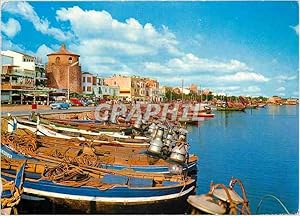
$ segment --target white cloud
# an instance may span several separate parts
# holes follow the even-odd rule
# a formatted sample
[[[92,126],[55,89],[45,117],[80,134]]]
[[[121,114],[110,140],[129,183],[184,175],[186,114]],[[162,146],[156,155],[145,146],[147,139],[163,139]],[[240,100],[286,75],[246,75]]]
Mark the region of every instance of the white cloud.
[[[36,56],[40,58],[42,58],[42,62],[44,63],[47,62],[47,54],[52,53],[55,51],[46,45],[44,44],[42,44],[42,45],[38,47],[37,51],[35,52],[34,56]]]
[[[261,88],[257,86],[248,86],[247,88],[243,89],[244,92],[251,93],[257,93],[261,92]]]
[[[128,18],[125,22],[121,22],[115,19],[107,11],[83,10],[77,6],[70,8],[63,8],[56,11],[56,18],[60,21],[69,21],[73,32],[80,42],[79,46],[85,47],[85,45],[92,44],[99,52],[106,53],[114,53],[132,55],[154,55],[162,50],[166,51],[170,54],[181,54],[176,47],[178,43],[174,34],[169,31],[166,26],[162,26],[162,31],[158,31],[150,22],[143,25],[137,20],[133,18]]]
[[[234,74],[233,74],[216,77],[216,80],[224,82],[240,82],[244,81],[261,82],[268,82],[269,80],[270,79],[261,74],[252,72],[238,72]]]
[[[277,88],[276,91],[278,92],[282,92],[286,90],[285,87],[282,86],[282,87]]]
[[[14,43],[10,40],[8,40],[4,38],[2,38],[2,50],[12,50],[17,51],[24,52],[25,49],[23,45],[22,44],[18,44]]]
[[[291,28],[295,31],[298,36],[299,34],[299,24],[295,26],[290,26],[290,28]]]
[[[278,75],[280,76],[276,76],[275,78],[279,83],[283,83],[287,81],[297,80],[295,79],[297,79],[297,75]]]
[[[53,27],[46,19],[40,18],[31,5],[25,2],[14,2],[14,7],[10,6],[6,6],[3,10],[20,16],[24,19],[32,22],[36,30],[46,35],[52,36],[58,40],[62,41],[66,40],[67,47],[70,51],[81,55],[81,63],[83,70],[98,74],[102,76],[108,76],[114,74],[136,74],[155,77],[160,79],[161,83],[166,83],[170,85],[180,84],[183,77],[186,83],[208,83],[220,87],[219,89],[223,91],[238,92],[243,92],[238,83],[249,84],[253,82],[266,82],[270,79],[255,71],[245,63],[235,59],[220,61],[197,56],[196,54],[182,52],[179,48],[179,43],[175,35],[165,26],[155,26],[150,23],[141,23],[137,20],[129,17],[125,21],[121,21],[114,18],[107,11],[84,10],[77,6],[69,8],[62,8],[56,11],[56,21],[61,25],[70,24],[68,32],[64,33],[61,29]],[[34,54],[42,56],[44,61],[47,54],[58,48],[42,44]],[[8,3],[5,5],[10,5],[13,3]]]
[[[51,27],[49,21],[46,19],[41,19],[38,15],[34,10],[34,9],[29,3],[25,2],[7,2],[3,7],[3,11],[8,12],[12,14],[21,16],[24,19],[32,23],[37,31],[43,33],[43,34],[51,36],[60,41],[65,41],[71,38],[71,33],[69,32],[64,33],[63,31],[57,28],[53,27]]]
[[[144,64],[145,70],[166,73],[183,72],[187,73],[192,72],[215,72],[226,73],[235,72],[243,70],[250,70],[250,68],[244,63],[237,60],[233,59],[227,62],[223,62],[209,59],[205,58],[200,58],[193,54],[189,53],[184,55],[180,58],[174,58],[170,59],[166,64],[162,64],[155,62],[145,62]]]
[[[280,94],[279,92],[279,96],[285,96],[286,94],[281,92]]]
[[[21,27],[20,23],[16,20],[12,18],[8,18],[10,19],[5,23],[1,22],[1,31],[10,38],[12,38],[18,33],[21,31]]]
[[[208,89],[213,89],[217,91],[236,91],[240,89],[242,87],[238,86],[219,86],[217,87],[211,87]]]

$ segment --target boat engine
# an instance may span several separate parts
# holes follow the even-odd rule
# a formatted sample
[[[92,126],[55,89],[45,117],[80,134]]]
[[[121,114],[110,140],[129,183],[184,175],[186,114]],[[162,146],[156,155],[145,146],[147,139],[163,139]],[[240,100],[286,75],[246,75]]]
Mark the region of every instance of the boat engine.
[[[142,124],[142,120],[138,118],[135,122],[133,127],[137,129],[140,129]]]
[[[157,127],[155,123],[151,123],[151,125],[149,127],[147,132],[151,135],[152,138],[156,137],[155,136]]]
[[[172,149],[170,157],[170,160],[172,160],[179,163],[185,163],[185,162],[187,158],[187,145],[184,143],[183,143],[178,146],[176,146]]]
[[[179,139],[178,137],[179,141],[186,141],[186,136],[188,132],[186,129],[180,128],[179,131]]]
[[[162,148],[162,155],[168,157],[170,155],[171,151],[172,148],[174,143],[174,139],[171,133],[168,133],[167,137],[164,142],[164,144]]]
[[[152,141],[151,139],[150,145],[148,149],[149,152],[156,154],[161,154],[161,150],[163,146],[162,138],[163,136],[163,129],[161,128],[160,127],[157,131],[157,132],[154,139]]]

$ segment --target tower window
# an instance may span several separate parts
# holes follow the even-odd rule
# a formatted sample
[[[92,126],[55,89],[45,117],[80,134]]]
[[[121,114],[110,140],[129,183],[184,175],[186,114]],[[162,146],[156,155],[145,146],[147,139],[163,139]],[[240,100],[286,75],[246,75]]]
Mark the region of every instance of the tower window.
[[[56,64],[59,64],[60,62],[60,57],[56,57],[56,61],[55,59]]]
[[[68,60],[68,61],[70,65],[73,61],[72,56],[71,58],[70,56]]]

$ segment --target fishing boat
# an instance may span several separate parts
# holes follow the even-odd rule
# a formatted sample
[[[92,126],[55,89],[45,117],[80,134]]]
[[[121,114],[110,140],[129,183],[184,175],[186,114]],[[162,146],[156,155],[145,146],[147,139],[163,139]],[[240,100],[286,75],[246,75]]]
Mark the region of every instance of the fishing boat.
[[[19,203],[21,199],[21,196],[23,192],[23,181],[25,168],[26,160],[24,163],[20,164],[20,166],[16,168],[16,175],[11,177],[10,181],[6,180],[5,178],[1,178],[2,183],[1,202],[1,215],[7,215],[11,214],[12,210],[16,216],[18,213],[16,207]]]
[[[217,111],[245,111],[245,107],[217,107]]]
[[[106,141],[106,140],[112,140],[121,142],[126,145],[126,144],[141,145],[148,145],[147,142],[149,142],[149,138],[142,136],[134,136],[134,137],[126,135],[122,132],[97,132],[85,130],[74,128],[58,126],[54,124],[42,124],[39,122],[35,122],[29,121],[19,118],[12,117],[7,119],[8,123],[8,127],[10,127],[10,130],[14,130],[16,128],[27,129],[40,135],[44,135],[58,137],[68,139],[77,138],[81,140],[90,139],[99,139],[99,142]],[[109,137],[113,138],[114,139],[109,139]]]
[[[259,106],[256,104],[247,104],[246,107],[246,109],[255,109]]]
[[[150,213],[161,213],[168,210],[168,213],[182,213],[182,207],[186,202],[187,197],[195,192],[195,180],[191,178],[177,175],[168,175],[140,173],[129,170],[115,171],[95,169],[91,169],[65,164],[54,164],[50,162],[38,162],[28,161],[25,168],[24,193],[33,196],[41,197],[68,208],[88,213]],[[1,177],[8,181],[11,181],[16,172],[19,165],[25,161],[21,160],[15,160],[6,158],[2,158],[1,162]]]
[[[266,104],[259,103],[258,106],[258,108],[265,108]]]
[[[60,161],[67,160],[77,164],[82,164],[99,167],[104,167],[108,169],[123,169],[130,168],[137,171],[150,172],[169,173],[177,165],[176,161],[172,161],[163,155],[151,155],[147,154],[147,148],[130,148],[119,145],[103,145],[96,142],[81,141],[77,139],[68,140],[55,137],[37,136],[27,129],[18,129],[13,134],[9,133],[2,133],[2,154],[10,156],[8,157],[20,158],[18,153],[34,158],[41,159],[45,157],[53,157]],[[197,157],[194,155],[189,155],[186,162],[182,160],[183,170],[188,170],[189,174],[197,171]],[[174,151],[171,149],[170,154]],[[13,150],[14,152],[8,151]]]

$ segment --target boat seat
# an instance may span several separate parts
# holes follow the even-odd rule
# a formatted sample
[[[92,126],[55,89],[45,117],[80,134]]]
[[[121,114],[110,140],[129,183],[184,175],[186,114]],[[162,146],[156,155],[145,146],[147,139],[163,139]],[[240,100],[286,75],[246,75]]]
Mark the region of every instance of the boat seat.
[[[101,182],[109,184],[116,184],[125,185],[128,181],[128,177],[126,176],[121,176],[109,174],[105,175],[104,175],[101,181]]]
[[[152,179],[140,178],[130,177],[128,182],[128,186],[131,187],[152,187]]]

